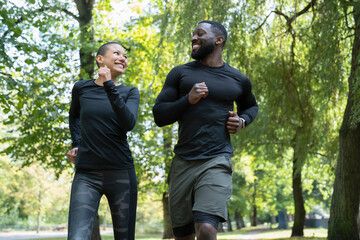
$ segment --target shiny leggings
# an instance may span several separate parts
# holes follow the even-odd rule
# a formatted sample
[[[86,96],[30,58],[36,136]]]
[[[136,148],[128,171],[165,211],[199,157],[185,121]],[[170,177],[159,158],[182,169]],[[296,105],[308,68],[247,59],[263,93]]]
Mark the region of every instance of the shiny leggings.
[[[72,184],[70,204],[68,227],[68,240],[90,240],[92,232],[94,221],[99,206],[100,200],[103,194],[106,196],[110,207],[112,217],[115,240],[133,240],[135,237],[136,208],[137,204],[137,182],[134,168],[123,170],[83,171],[77,170]]]

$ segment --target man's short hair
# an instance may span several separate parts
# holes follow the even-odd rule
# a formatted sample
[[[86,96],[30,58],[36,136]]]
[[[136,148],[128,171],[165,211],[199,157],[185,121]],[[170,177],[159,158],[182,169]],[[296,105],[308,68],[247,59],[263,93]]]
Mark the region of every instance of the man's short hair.
[[[104,56],[106,53],[108,49],[108,46],[114,44],[115,44],[119,45],[123,47],[120,43],[116,42],[108,42],[100,46],[97,52],[96,57],[99,55]],[[97,61],[96,62],[96,63],[99,68],[99,65]]]
[[[200,22],[199,23],[199,24],[203,23],[207,23],[210,24],[212,29],[215,30],[215,31],[218,36],[222,36],[224,37],[224,41],[223,44],[224,46],[227,40],[227,32],[224,26],[220,23],[215,21],[204,20]]]

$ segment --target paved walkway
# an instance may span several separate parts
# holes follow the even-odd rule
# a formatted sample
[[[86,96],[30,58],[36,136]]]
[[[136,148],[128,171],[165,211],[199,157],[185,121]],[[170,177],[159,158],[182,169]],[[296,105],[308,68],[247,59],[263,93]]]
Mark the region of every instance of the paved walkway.
[[[66,237],[67,235],[67,231],[42,231],[38,233],[35,232],[37,231],[25,231],[21,232],[0,232],[0,240],[17,240],[34,239],[51,238],[62,237]],[[101,231],[101,234],[104,235],[112,234],[113,232],[109,230],[105,231]]]

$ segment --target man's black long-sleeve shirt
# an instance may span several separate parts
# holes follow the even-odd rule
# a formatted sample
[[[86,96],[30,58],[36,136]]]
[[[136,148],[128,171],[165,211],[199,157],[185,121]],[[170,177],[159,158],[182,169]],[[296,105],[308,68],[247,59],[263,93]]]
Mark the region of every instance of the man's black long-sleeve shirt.
[[[127,141],[127,137],[126,133],[134,127],[136,122],[140,96],[137,88],[120,85],[116,87],[111,79],[103,84],[105,86],[99,86],[92,80],[82,80],[75,83],[72,92],[72,99],[69,114],[69,123],[70,131],[73,143],[72,147],[79,147],[75,165],[77,169],[95,170],[118,169],[127,169],[133,167],[133,159]]]
[[[178,142],[174,149],[175,154],[186,160],[208,159],[218,156],[233,156],[233,149],[230,140],[230,136],[226,127],[229,115],[228,111],[233,111],[235,101],[237,105],[238,116],[246,120],[246,125],[249,125],[255,118],[258,112],[258,106],[252,93],[250,80],[236,69],[225,63],[222,67],[208,67],[203,65],[198,61],[194,61],[186,64],[175,67],[169,72],[162,90],[157,98],[153,109],[153,113],[155,121],[158,126],[168,125],[178,121],[179,125]],[[188,94],[195,83],[200,83],[205,82],[208,89],[208,96],[201,99],[198,103],[191,105],[188,100]]]

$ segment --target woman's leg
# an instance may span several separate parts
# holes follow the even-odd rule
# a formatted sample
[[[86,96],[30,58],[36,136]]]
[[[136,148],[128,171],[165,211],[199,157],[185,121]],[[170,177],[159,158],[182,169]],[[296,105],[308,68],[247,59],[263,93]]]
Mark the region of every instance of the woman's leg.
[[[105,194],[108,200],[111,211],[113,223],[114,235],[115,240],[125,239],[132,240],[135,238],[136,206],[137,208],[137,182],[134,168],[129,170],[125,170],[113,171],[109,172],[105,178],[106,185],[105,186]]]
[[[68,226],[68,240],[84,240],[91,239],[92,232],[94,220],[98,209],[100,200],[102,195],[101,191],[102,181],[103,178],[101,174],[96,172],[82,172],[76,171],[72,185],[70,203]]]

